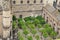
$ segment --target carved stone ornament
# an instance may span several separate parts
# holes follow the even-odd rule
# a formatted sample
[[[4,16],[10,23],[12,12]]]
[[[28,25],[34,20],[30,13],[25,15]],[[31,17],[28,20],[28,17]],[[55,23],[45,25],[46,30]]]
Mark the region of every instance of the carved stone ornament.
[[[9,10],[9,6],[10,8],[9,3],[8,1],[3,1],[3,10],[6,10],[4,11]]]

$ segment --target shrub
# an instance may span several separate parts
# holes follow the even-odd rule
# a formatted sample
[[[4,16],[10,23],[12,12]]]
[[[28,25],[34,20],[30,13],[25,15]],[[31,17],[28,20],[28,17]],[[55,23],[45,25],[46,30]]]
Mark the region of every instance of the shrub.
[[[41,24],[37,24],[38,28],[42,28],[42,25]]]
[[[41,22],[37,19],[35,19],[34,22],[35,24],[39,24]]]
[[[16,21],[13,21],[12,24],[12,28],[15,29],[17,28],[16,23]]]
[[[42,25],[46,24],[45,23],[45,20],[41,20],[40,23]]]
[[[18,32],[18,40],[24,40],[24,39],[20,34],[20,32]]]
[[[45,28],[51,27],[51,25],[46,23],[44,26],[45,26]]]
[[[44,18],[41,17],[43,16],[37,16],[36,19],[37,19],[41,22],[39,23],[42,24],[42,25],[46,23],[45,22]]]
[[[18,18],[18,22],[24,20],[22,18]]]
[[[28,36],[28,40],[33,40],[32,36]]]
[[[18,40],[23,40],[25,39],[21,36],[22,37],[18,37]]]
[[[32,34],[36,34],[38,32],[34,29],[31,30]]]
[[[25,25],[21,26],[22,29],[24,30],[28,27]]]
[[[46,32],[44,32],[43,35],[43,37],[47,38],[48,37],[48,33]]]
[[[32,24],[32,22],[30,21],[26,21],[26,24]]]
[[[43,19],[42,16],[37,16],[36,19],[42,20]]]
[[[45,28],[47,33],[50,35],[50,33],[54,30],[50,27],[46,28]]]
[[[44,27],[45,25],[45,29],[48,34],[50,34],[53,30],[49,24],[45,24]]]
[[[42,33],[46,32],[46,29],[44,28],[40,29],[42,30],[38,30]]]
[[[28,26],[31,30],[35,28],[35,25],[33,24],[28,24]]]
[[[24,20],[26,21],[30,21],[32,19],[30,15],[29,17],[25,17]]]
[[[39,35],[36,35],[35,39],[36,37],[36,40],[40,40]]]
[[[24,30],[23,32],[26,36],[29,32],[28,30]]]
[[[18,22],[19,28],[25,25],[25,22],[22,20]]]
[[[57,36],[57,32],[53,31],[50,33],[51,38],[52,37],[53,38]]]

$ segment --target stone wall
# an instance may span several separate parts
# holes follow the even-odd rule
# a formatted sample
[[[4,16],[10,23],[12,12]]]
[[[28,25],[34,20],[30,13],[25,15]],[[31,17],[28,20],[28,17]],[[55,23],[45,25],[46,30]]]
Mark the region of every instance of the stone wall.
[[[26,5],[28,4],[24,5],[25,4],[21,5],[13,5],[12,8],[12,14],[16,15],[18,18],[21,14],[23,17],[26,16],[24,17],[29,16],[33,16],[35,14],[39,15],[40,14],[41,16],[42,10],[41,12],[42,8],[43,5],[42,4],[38,4]]]
[[[15,0],[16,1],[12,0],[12,14],[17,16],[18,18],[21,14],[23,18],[29,16],[34,16],[35,14],[39,15],[40,14],[41,16],[41,12],[43,4],[42,2],[41,4],[41,0]],[[20,2],[22,1],[22,3]]]
[[[17,5],[22,4],[40,4],[41,0],[17,0],[12,0],[12,5],[13,3],[13,1],[15,1],[16,6]],[[22,1],[23,3],[20,2]],[[35,1],[35,3],[33,2]],[[29,2],[28,3],[28,1],[29,1]]]

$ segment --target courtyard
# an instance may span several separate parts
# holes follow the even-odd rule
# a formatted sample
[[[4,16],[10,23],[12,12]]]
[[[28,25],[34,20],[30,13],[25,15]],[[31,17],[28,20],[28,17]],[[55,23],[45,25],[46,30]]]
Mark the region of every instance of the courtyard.
[[[42,16],[31,17],[31,16],[23,18],[16,18],[13,14],[13,19],[12,17],[13,21],[12,25],[13,29],[13,33],[14,35],[13,36],[14,40],[51,40],[56,39],[57,34],[58,33],[54,31],[50,24],[48,24]]]

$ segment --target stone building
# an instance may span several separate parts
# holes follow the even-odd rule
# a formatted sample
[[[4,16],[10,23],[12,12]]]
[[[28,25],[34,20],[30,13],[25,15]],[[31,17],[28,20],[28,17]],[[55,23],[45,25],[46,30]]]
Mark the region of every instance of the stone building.
[[[43,3],[42,2],[44,1],[40,0],[12,0],[12,14],[17,16],[17,19],[19,17],[23,17],[21,18],[29,16],[34,16],[41,15],[42,11]]]

